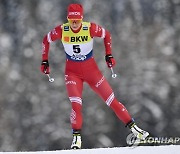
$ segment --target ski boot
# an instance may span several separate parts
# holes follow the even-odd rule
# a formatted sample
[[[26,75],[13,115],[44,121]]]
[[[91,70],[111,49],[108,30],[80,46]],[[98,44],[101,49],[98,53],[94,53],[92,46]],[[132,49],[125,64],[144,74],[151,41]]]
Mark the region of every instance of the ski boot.
[[[148,132],[143,130],[138,127],[137,126],[134,121],[133,119],[131,122],[126,125],[126,127],[130,127],[129,128],[134,135],[136,137],[138,138],[136,139],[145,140],[149,135],[149,133]]]
[[[71,149],[81,149],[81,144],[82,140],[81,142],[81,136],[80,131],[77,131],[73,130],[73,139],[71,147]]]

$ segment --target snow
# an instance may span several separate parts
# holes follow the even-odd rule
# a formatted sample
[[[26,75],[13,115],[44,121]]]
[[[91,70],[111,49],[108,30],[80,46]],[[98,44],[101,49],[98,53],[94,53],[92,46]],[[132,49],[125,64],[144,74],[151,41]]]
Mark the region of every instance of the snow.
[[[50,151],[46,151],[28,152],[0,152],[0,154],[179,154],[180,152],[180,145],[170,145],[166,146],[147,146],[129,147],[124,147],[108,148],[90,149],[72,150],[66,150]]]

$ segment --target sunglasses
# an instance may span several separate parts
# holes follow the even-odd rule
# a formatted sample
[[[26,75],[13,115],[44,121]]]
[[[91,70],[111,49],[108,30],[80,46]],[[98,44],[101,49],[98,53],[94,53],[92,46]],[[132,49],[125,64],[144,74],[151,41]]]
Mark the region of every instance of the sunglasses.
[[[82,21],[82,19],[68,19],[68,22],[71,24],[80,24]]]

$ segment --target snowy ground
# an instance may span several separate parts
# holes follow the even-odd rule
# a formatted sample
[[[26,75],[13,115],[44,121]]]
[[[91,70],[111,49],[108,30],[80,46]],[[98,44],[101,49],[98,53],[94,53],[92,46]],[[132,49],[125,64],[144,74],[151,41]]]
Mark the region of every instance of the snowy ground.
[[[133,147],[129,147],[111,148],[107,148],[91,149],[73,150],[67,150],[51,151],[47,151],[29,152],[0,152],[0,154],[43,154],[41,153],[46,154],[179,154],[180,152],[180,145],[171,145],[169,146],[142,146],[131,148]]]

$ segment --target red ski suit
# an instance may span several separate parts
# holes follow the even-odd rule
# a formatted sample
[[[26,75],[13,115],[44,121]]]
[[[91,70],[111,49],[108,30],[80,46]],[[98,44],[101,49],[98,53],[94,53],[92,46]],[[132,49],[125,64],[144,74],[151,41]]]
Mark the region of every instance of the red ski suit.
[[[76,130],[80,130],[82,126],[82,115],[81,111],[82,107],[82,98],[83,82],[87,82],[92,89],[104,100],[107,105],[111,107],[121,121],[125,124],[129,123],[132,119],[129,114],[125,107],[115,98],[113,91],[105,78],[102,74],[97,65],[93,57],[92,43],[94,37],[100,37],[104,39],[105,50],[106,54],[111,54],[111,37],[109,32],[100,26],[93,23],[88,23],[84,22],[81,27],[79,31],[75,32],[71,29],[68,23],[61,25],[57,26],[54,30],[50,31],[43,39],[43,43],[42,60],[48,60],[49,44],[53,41],[57,40],[61,40],[64,46],[65,51],[67,59],[66,61],[65,76],[65,81],[68,94],[70,100],[72,104],[72,109],[70,117],[72,129]],[[69,51],[72,49],[72,52]]]

